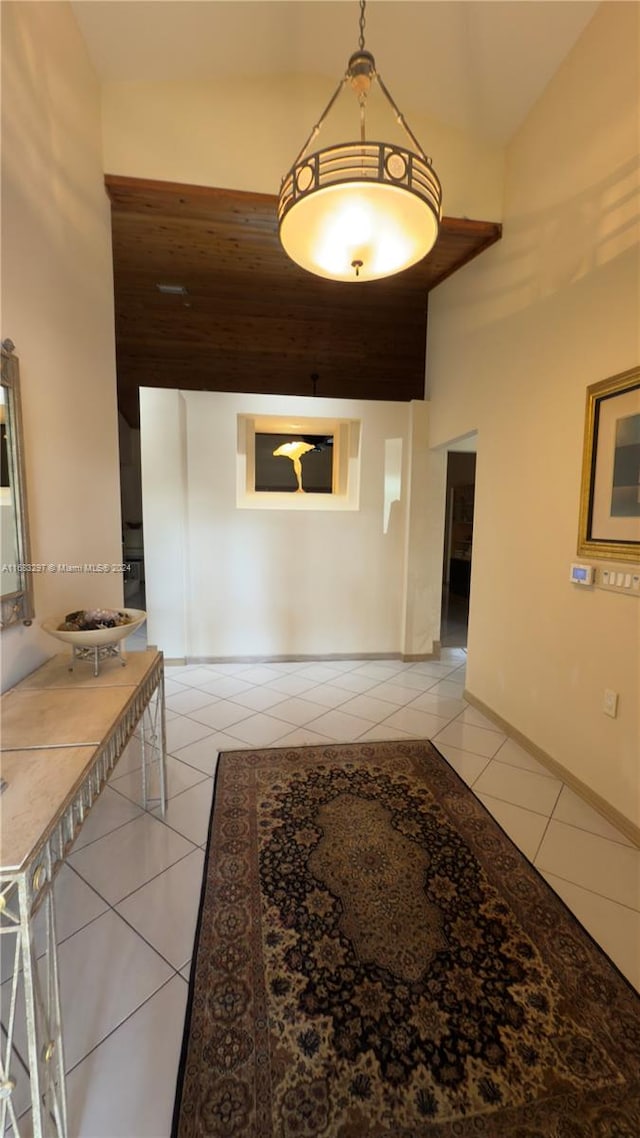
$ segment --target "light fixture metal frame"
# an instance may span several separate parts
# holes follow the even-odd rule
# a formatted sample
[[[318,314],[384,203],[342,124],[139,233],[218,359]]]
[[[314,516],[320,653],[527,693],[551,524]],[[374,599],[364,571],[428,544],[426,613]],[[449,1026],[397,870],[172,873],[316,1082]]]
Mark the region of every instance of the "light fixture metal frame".
[[[323,149],[306,156],[291,168],[284,179],[279,199],[278,216],[280,225],[293,205],[317,191],[329,186],[364,181],[398,187],[413,193],[428,205],[439,225],[441,218],[441,205],[442,193],[439,180],[428,161],[405,147],[384,142],[369,141],[365,142],[351,142]]]

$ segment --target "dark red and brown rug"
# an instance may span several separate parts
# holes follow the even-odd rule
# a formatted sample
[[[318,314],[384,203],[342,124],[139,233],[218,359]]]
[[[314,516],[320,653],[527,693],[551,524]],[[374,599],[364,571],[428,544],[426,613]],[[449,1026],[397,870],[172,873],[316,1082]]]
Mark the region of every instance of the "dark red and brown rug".
[[[229,752],[220,757],[174,1119],[173,1138],[552,1138],[638,1138],[640,1134],[640,998],[433,746],[423,741]]]

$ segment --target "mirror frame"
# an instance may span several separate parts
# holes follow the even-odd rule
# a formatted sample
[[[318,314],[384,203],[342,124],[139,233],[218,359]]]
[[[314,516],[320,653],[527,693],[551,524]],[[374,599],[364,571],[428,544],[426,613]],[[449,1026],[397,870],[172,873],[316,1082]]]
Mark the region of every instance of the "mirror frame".
[[[9,338],[2,341],[1,360],[1,383],[7,394],[8,420],[7,445],[16,519],[18,564],[25,567],[30,566],[30,545],[27,507],[20,392],[19,359],[14,353],[14,344]],[[30,626],[34,613],[32,575],[28,568],[20,570],[20,588],[0,597],[0,631],[20,622]]]

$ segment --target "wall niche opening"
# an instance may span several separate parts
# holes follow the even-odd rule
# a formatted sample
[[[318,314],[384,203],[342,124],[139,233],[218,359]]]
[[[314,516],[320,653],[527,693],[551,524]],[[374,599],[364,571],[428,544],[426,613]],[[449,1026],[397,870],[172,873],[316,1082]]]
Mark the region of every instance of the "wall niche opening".
[[[359,508],[360,462],[360,422],[356,420],[335,419],[306,416],[290,419],[280,416],[260,416],[238,415],[237,479],[237,507],[244,508],[321,510],[351,510]]]

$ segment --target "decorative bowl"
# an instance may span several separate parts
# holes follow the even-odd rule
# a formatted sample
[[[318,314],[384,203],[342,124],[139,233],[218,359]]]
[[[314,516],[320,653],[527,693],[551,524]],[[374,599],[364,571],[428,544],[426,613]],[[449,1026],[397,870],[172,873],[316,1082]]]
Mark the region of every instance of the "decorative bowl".
[[[59,640],[76,648],[89,648],[100,647],[117,643],[134,633],[146,621],[146,610],[122,608],[115,611],[130,617],[129,623],[113,627],[90,630],[60,630],[59,625],[65,622],[65,614],[48,618],[40,622],[44,631]]]

